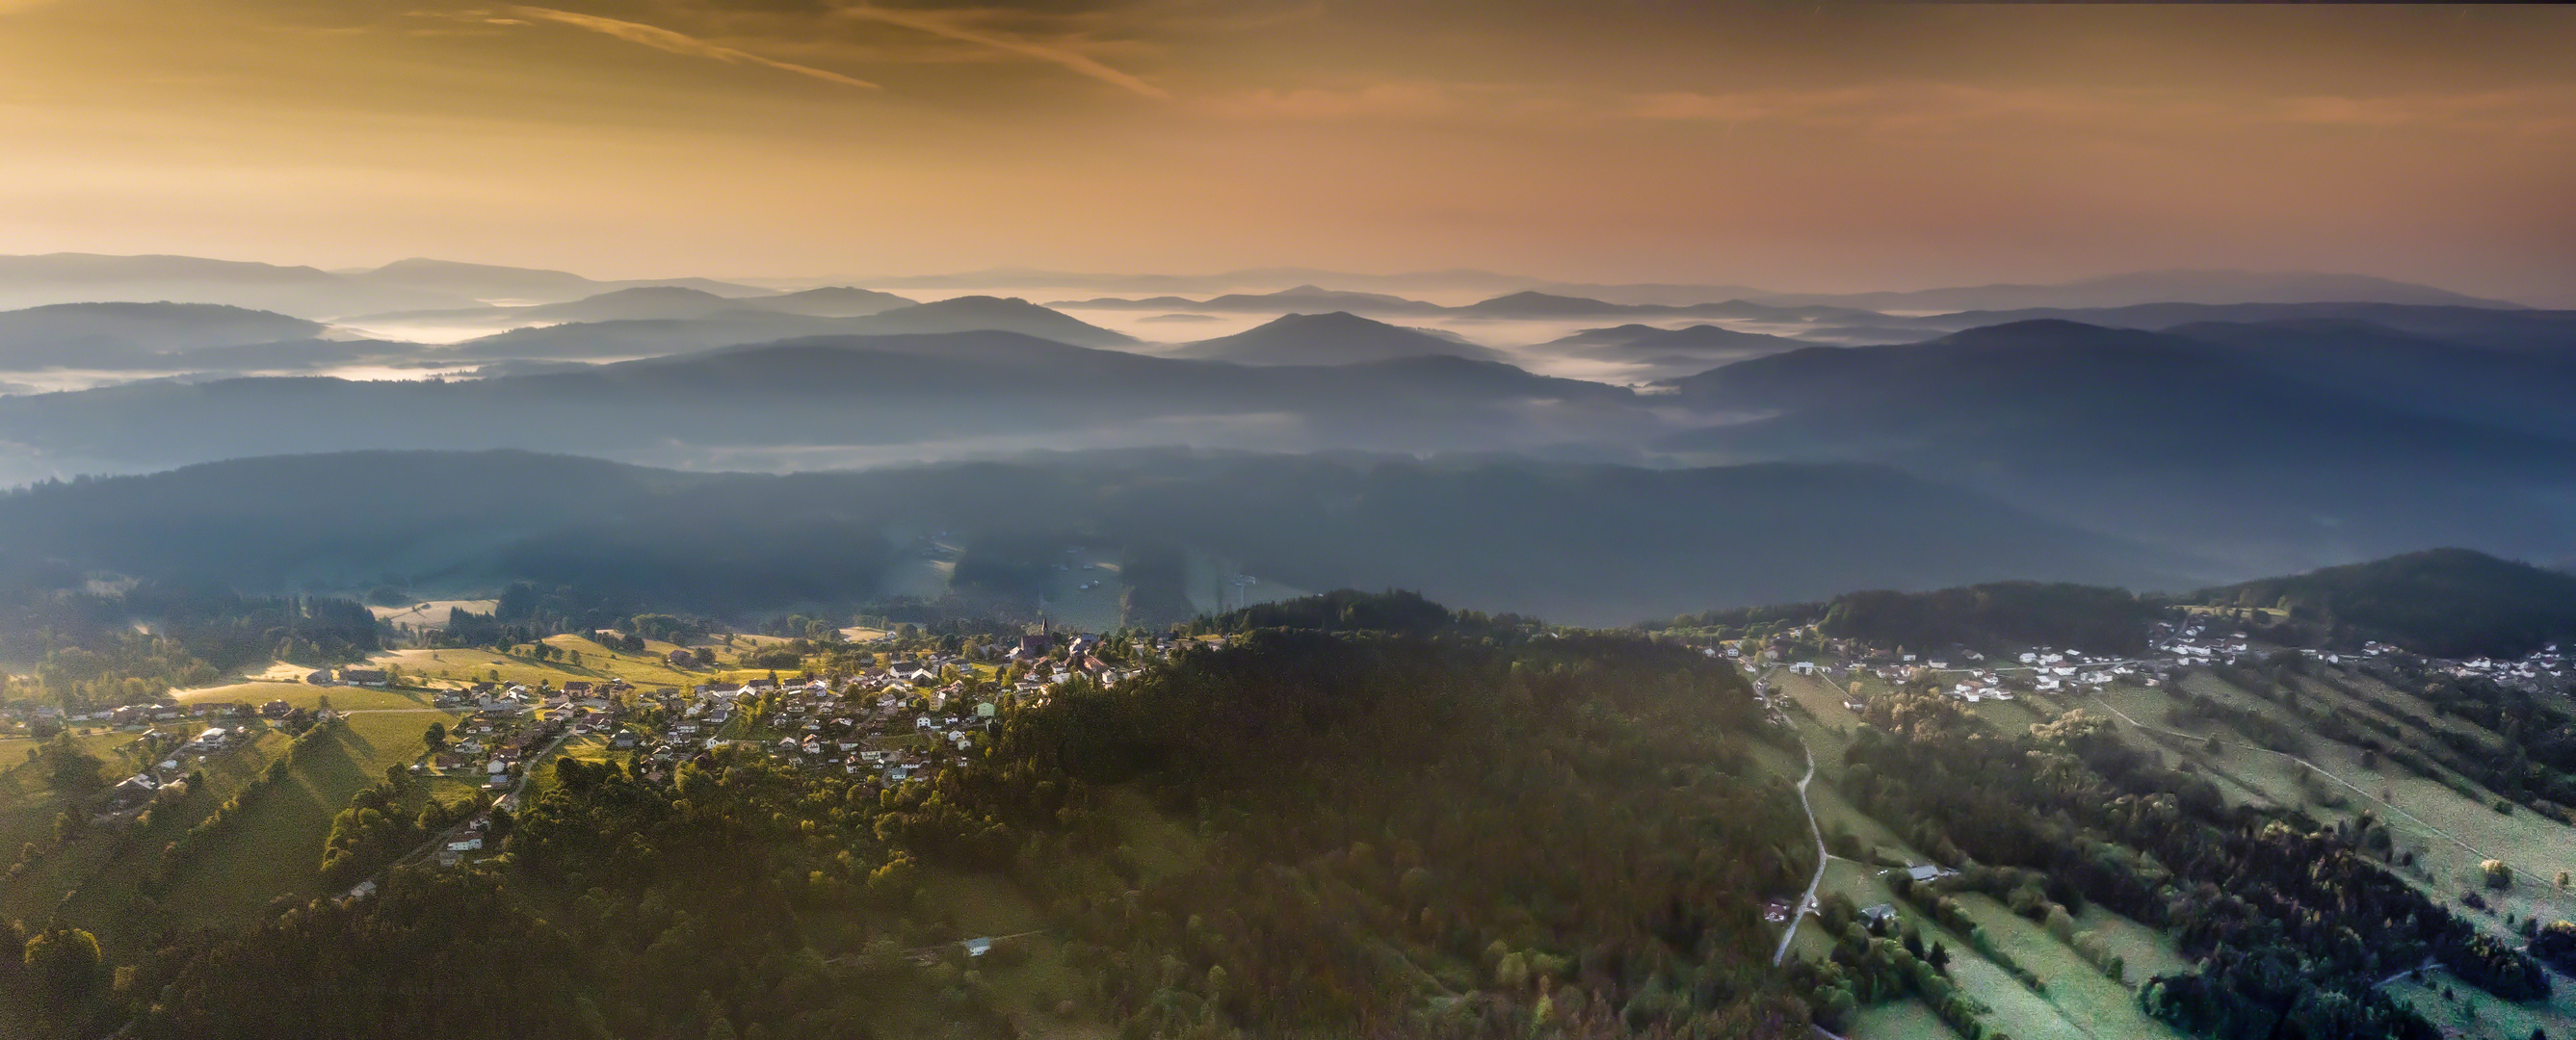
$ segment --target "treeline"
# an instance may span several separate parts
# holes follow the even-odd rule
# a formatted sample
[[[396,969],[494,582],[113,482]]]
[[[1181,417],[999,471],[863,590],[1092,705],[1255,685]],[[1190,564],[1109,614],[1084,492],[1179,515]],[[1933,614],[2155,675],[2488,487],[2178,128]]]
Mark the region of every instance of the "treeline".
[[[1827,601],[1743,607],[1679,615],[1668,620],[1648,621],[1637,626],[1641,631],[1662,632],[1678,630],[1699,632],[1716,639],[1755,637],[1786,629],[1799,627],[1821,621],[1832,605]]]
[[[145,700],[177,686],[201,684],[232,668],[277,657],[315,665],[360,659],[381,647],[378,624],[366,607],[352,600],[313,596],[246,597],[225,588],[186,582],[143,582],[116,592],[18,585],[0,592],[0,654],[37,661],[34,688],[17,695],[79,709]]]
[[[2135,653],[2144,649],[2152,626],[2164,610],[2162,603],[2119,589],[2063,583],[2003,582],[1924,592],[1866,591],[1836,597],[1820,622],[1819,630],[1830,636],[1861,640],[1876,645],[1930,649],[1955,645],[1989,651],[2018,646],[2046,646],[2081,649],[2099,653]]]
[[[2000,734],[1942,697],[1908,693],[1873,702],[1848,754],[1850,791],[1863,805],[1940,858],[2027,869],[2046,879],[2015,908],[2044,921],[2053,905],[2079,914],[2088,901],[2174,932],[2185,955],[2205,962],[2202,968],[2152,979],[2139,997],[2146,1011],[2196,1035],[2236,1040],[2292,1033],[2313,1039],[2434,1037],[2424,1019],[2380,993],[2375,982],[2434,958],[2471,984],[2516,1001],[2547,994],[2550,983],[2530,957],[2486,936],[2410,886],[2373,857],[2390,847],[2385,829],[2365,814],[2359,823],[2322,828],[2303,818],[2227,807],[2206,779],[2161,765],[2161,756],[2130,746],[2109,726],[2078,709],[2022,735]]]
[[[1522,638],[1545,628],[1538,619],[1509,613],[1490,615],[1472,610],[1452,611],[1413,592],[1399,590],[1379,593],[1340,590],[1311,596],[1259,604],[1196,620],[1184,628],[1193,634],[1238,633],[1267,629],[1281,629],[1342,633],[1366,632],[1425,638],[1444,635]]]
[[[182,873],[194,866],[208,844],[239,828],[243,816],[274,796],[275,790],[290,781],[301,758],[317,743],[334,738],[346,728],[343,716],[300,714],[288,720],[294,736],[277,758],[271,761],[260,776],[242,785],[210,814],[162,846],[143,887],[148,895],[166,893]],[[147,821],[139,821],[134,832],[148,832]]]
[[[1110,691],[1074,685],[1044,707],[1010,707],[971,762],[880,793],[840,773],[778,767],[754,749],[724,748],[677,762],[560,760],[548,792],[520,814],[491,866],[433,874],[398,868],[375,898],[299,908],[238,936],[178,935],[129,970],[118,990],[141,1038],[570,1036],[803,1038],[910,1035],[921,1022],[969,1038],[1017,1036],[997,981],[1025,951],[1012,939],[971,964],[954,944],[967,935],[929,893],[933,876],[983,875],[1028,896],[1064,968],[1021,980],[1048,988],[1008,999],[1127,1036],[1348,1035],[1376,1038],[1722,1036],[1777,1040],[1808,1035],[1807,1011],[1771,969],[1760,900],[1797,889],[1815,863],[1793,790],[1758,767],[1746,742],[1766,732],[1739,675],[1692,652],[1631,638],[1509,638],[1452,616],[1435,636],[1267,628],[1245,632],[1226,650],[1196,649]],[[1344,597],[1330,618],[1415,618],[1414,602]]]
[[[429,797],[417,812],[408,811],[408,802],[420,792],[404,765],[388,765],[381,780],[353,795],[348,806],[335,815],[325,842],[319,869],[324,886],[335,890],[350,887],[394,862],[490,800],[488,795],[478,795],[476,802],[457,808]]]

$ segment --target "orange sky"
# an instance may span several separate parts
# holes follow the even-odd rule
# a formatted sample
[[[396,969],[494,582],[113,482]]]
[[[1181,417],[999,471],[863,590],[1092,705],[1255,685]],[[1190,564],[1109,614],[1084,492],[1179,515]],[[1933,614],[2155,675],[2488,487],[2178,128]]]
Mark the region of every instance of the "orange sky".
[[[601,277],[863,275],[1017,266],[1182,273],[1277,264],[1380,271],[1467,266],[1581,280],[1716,281],[1794,290],[1905,288],[2188,266],[2353,270],[2545,303],[2576,300],[2576,8],[2181,7],[1636,3],[1018,0],[975,6],[833,0],[555,0],[551,6],[411,0],[0,0],[0,252],[162,252],[352,267],[415,255],[568,268]]]

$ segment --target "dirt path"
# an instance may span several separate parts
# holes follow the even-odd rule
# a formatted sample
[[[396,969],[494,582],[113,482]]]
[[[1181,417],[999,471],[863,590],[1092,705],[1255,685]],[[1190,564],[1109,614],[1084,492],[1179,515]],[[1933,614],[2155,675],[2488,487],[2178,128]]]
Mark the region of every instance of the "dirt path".
[[[2455,835],[2432,825],[2334,774],[2299,756],[2254,744],[2241,742],[2222,742],[2230,745],[2275,755],[2296,762],[2315,773],[2342,786],[2383,807],[2391,814],[2400,817],[2430,833],[2452,842],[2471,854],[2482,859],[2501,859],[2488,854]],[[2197,741],[2206,739],[2205,735],[2198,735],[2142,724],[2097,695],[2092,700],[2131,726],[2146,732],[2162,734]],[[2507,864],[2518,873],[2524,873],[2524,868],[2518,865]]]

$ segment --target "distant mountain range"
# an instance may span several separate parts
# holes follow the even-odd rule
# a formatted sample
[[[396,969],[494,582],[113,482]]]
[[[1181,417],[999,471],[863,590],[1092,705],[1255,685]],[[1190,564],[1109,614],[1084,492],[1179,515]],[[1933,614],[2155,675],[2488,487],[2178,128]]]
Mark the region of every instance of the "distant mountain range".
[[[591,313],[629,313],[637,316],[522,328],[480,338],[422,356],[436,359],[632,359],[802,337],[829,335],[879,335],[994,331],[1017,333],[1059,343],[1107,348],[1135,345],[1136,339],[1017,299],[966,296],[919,305],[890,294],[850,295],[867,290],[811,290],[752,302],[769,305],[788,300],[788,306],[707,307],[695,299],[676,306],[665,297],[620,300],[617,307],[591,308]],[[827,317],[788,309],[848,309],[890,302],[885,308],[852,317]],[[671,290],[629,290],[662,294]],[[658,308],[665,316],[649,317]]]
[[[1387,283],[1299,279],[1281,292],[1083,302],[1084,313],[1282,315],[1256,328],[1166,349],[1025,299],[970,295],[920,304],[881,289],[823,285],[789,293],[718,282],[608,283],[560,272],[418,261],[347,273],[180,257],[0,257],[0,297],[47,295],[49,305],[0,313],[1,483],[334,448],[551,450],[690,469],[808,470],[1008,455],[1033,448],[1193,448],[1406,453],[1517,452],[1559,463],[1702,467],[1765,463],[1890,466],[1993,507],[2152,552],[2157,570],[2215,580],[2335,564],[2443,544],[2544,561],[2576,558],[2576,314],[2534,309],[2361,277],[2185,272],[1929,293],[1683,300],[1640,293],[1620,300],[1522,285],[1455,307],[1380,291]],[[361,301],[381,316],[495,323],[496,333],[449,346],[355,338],[315,316],[357,313]],[[1537,374],[1504,358],[1542,370],[1661,382],[1644,390]],[[66,294],[146,292],[165,302],[60,302]],[[1481,285],[1475,272],[1446,272],[1447,286]],[[1940,313],[1883,313],[1939,306],[2000,305]],[[481,377],[399,381],[388,373]]]
[[[394,262],[375,269],[341,273],[355,282],[470,300],[530,304],[576,300],[626,288],[657,287],[685,288],[730,298],[762,297],[775,290],[702,278],[635,281],[598,281],[569,272],[414,258]]]
[[[518,577],[691,609],[762,609],[876,598],[896,530],[947,529],[974,554],[1060,559],[1058,545],[1167,545],[1207,552],[1292,587],[1406,587],[1485,610],[1535,612],[1560,620],[1617,623],[1711,604],[1809,599],[1854,587],[1920,588],[2026,574],[2128,584],[2175,582],[2158,554],[2027,516],[1995,502],[1879,467],[1774,465],[1674,471],[1500,460],[1232,455],[1158,451],[1034,457],[1023,460],[790,476],[680,473],[526,453],[357,453],[250,459],[0,496],[0,539],[16,561],[46,560],[137,576],[207,578],[259,589],[370,583],[391,572],[419,586],[481,591]]]
[[[2032,308],[2111,308],[2153,303],[2220,304],[2342,302],[2517,308],[2518,304],[2366,275],[2310,272],[2260,272],[2236,270],[2169,270],[2115,275],[2057,284],[2007,284],[1908,291],[1823,294],[1772,294],[1756,297],[1775,304],[1823,304],[1889,312],[1925,313]]]
[[[421,260],[402,261],[372,271],[328,272],[310,267],[157,255],[128,256],[60,253],[0,257],[0,309],[70,302],[167,302],[224,304],[316,319],[382,312],[470,308],[490,298],[532,303],[565,301],[619,289],[655,285],[676,285],[738,296],[766,296],[774,290],[701,279],[595,281],[569,273]]]
[[[2236,270],[2169,270],[2112,275],[2056,284],[2001,284],[1892,292],[1792,293],[1723,284],[1609,284],[1568,282],[1464,269],[1384,275],[1297,268],[1248,269],[1201,276],[1123,275],[1006,268],[947,275],[862,278],[868,285],[921,289],[1086,288],[1115,293],[1256,293],[1278,287],[1296,294],[1324,286],[1365,293],[1513,293],[1528,291],[1630,304],[1681,306],[1720,300],[1747,300],[1783,306],[1810,305],[1920,313],[2041,307],[2100,308],[2159,302],[2207,303],[2366,302],[2513,307],[2518,305],[2416,284],[2364,275],[2312,272],[2263,272]],[[1363,308],[1337,303],[1333,307],[1367,313]]]
[[[1200,301],[1168,295],[1139,299],[1105,298],[1054,302],[1048,306],[1067,309],[1177,311],[1272,314],[1328,311],[1395,316],[1446,317],[1495,320],[1553,320],[1617,317],[1690,317],[1727,318],[1796,324],[1888,321],[1886,314],[1820,305],[1784,307],[1738,299],[1682,305],[1651,303],[1620,303],[1527,290],[1455,307],[1381,294],[1324,290],[1308,285],[1273,293],[1224,295]]]
[[[634,320],[698,320],[737,312],[803,315],[815,317],[855,317],[913,305],[917,302],[897,295],[847,287],[825,287],[790,293],[745,298],[721,295],[701,289],[675,285],[654,285],[614,290],[559,303],[518,306],[499,306],[361,315],[345,319],[351,323],[390,322],[424,322],[522,328],[550,323]]]
[[[1388,294],[1327,290],[1310,284],[1270,293],[1234,293],[1198,300],[1175,296],[1157,296],[1140,299],[1104,298],[1049,303],[1054,308],[1169,311],[1192,311],[1222,313],[1311,313],[1338,312],[1401,315],[1434,315],[1448,313],[1448,307]]]

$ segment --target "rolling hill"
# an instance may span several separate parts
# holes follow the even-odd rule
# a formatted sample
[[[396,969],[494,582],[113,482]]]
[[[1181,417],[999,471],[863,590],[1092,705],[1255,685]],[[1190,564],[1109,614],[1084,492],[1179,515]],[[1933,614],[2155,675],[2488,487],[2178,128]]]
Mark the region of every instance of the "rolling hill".
[[[142,303],[92,303],[51,305],[0,313],[0,371],[58,367],[119,368],[205,348],[238,346],[315,338],[325,330],[320,323],[273,313],[213,304]]]
[[[253,587],[371,583],[390,571],[429,586],[485,587],[523,577],[637,599],[756,609],[807,600],[868,601],[896,530],[946,529],[968,540],[968,552],[1033,552],[1056,560],[1054,545],[1167,543],[1223,556],[1264,577],[1299,587],[1412,587],[1472,606],[1607,623],[1717,603],[1811,598],[1854,586],[1924,588],[2002,577],[2035,576],[2137,584],[2174,581],[2168,558],[2016,512],[1990,500],[1877,467],[1776,465],[1675,471],[1466,458],[1448,461],[1144,451],[787,476],[681,473],[522,452],[372,452],[234,460],[146,476],[50,485],[0,498],[0,540],[17,560],[44,559],[139,576],[208,578]]]
[[[1010,332],[1085,347],[1111,348],[1133,345],[1139,341],[1127,335],[1098,327],[1016,297],[964,296],[895,308],[848,321],[839,331],[875,335],[991,331]]]
[[[1540,345],[1539,349],[1633,359],[1688,358],[1704,361],[1741,359],[1814,345],[1782,336],[1743,332],[1706,324],[1670,329],[1640,324],[1627,324],[1614,327],[1587,329]]]
[[[1222,447],[1474,450],[1640,441],[1668,425],[1634,406],[1630,391],[1597,383],[1541,377],[1498,363],[1426,357],[1352,366],[1249,366],[1083,348],[1006,331],[911,335],[814,337],[561,371],[461,381],[358,381],[330,378],[256,378],[138,383],[78,392],[0,398],[0,435],[30,446],[15,477],[136,470],[309,449],[319,436],[347,448],[512,447],[567,451],[666,464],[807,469],[895,458],[946,457],[985,451],[1185,443]],[[574,336],[586,327],[565,326],[511,335]]]
[[[2322,303],[2213,305],[2184,303],[2154,303],[2094,309],[2049,308],[1969,311],[1907,319],[1906,323],[1931,330],[1952,331],[2031,320],[2059,319],[2106,327],[2164,330],[2188,324],[2213,323],[2249,324],[2332,321],[2359,322],[2412,335],[2483,348],[2551,353],[2576,348],[2576,311],[2338,302]]]
[[[1728,421],[1666,440],[1665,446],[1700,459],[1870,460],[1982,489],[2051,516],[2175,548],[2193,547],[2252,571],[2287,571],[2450,543],[2545,559],[2566,555],[2571,538],[2568,496],[2576,487],[2576,445],[2557,439],[2384,405],[2248,362],[2234,349],[2172,335],[2052,320],[1987,327],[1907,346],[1805,349],[1731,364],[1671,383],[1679,400]]]
[[[825,317],[860,317],[914,305],[917,301],[895,294],[848,286],[828,286],[769,296],[732,300],[735,306],[751,310]]]
[[[1344,312],[1319,314],[1289,314],[1244,332],[1189,344],[1174,355],[1256,365],[1336,365],[1430,355],[1443,355],[1491,361],[1501,357],[1491,350],[1444,335],[1386,324]]]
[[[1309,284],[1269,293],[1224,294],[1198,301],[1178,296],[1159,296],[1141,299],[1102,298],[1054,303],[1048,306],[1081,309],[1207,311],[1227,313],[1313,313],[1337,311],[1359,314],[1435,315],[1449,310],[1439,305],[1387,294],[1330,290]]]

